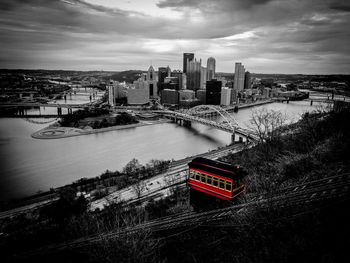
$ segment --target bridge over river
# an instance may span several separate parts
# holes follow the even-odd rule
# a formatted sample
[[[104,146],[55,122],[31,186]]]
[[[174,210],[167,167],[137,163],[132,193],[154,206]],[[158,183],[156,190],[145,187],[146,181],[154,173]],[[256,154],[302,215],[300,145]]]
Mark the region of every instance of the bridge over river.
[[[227,110],[219,106],[215,105],[200,105],[183,112],[164,110],[166,111],[153,111],[171,119],[175,122],[185,126],[191,126],[191,122],[195,122],[218,129],[232,134],[232,142],[236,141],[236,134],[238,137],[238,141],[242,142],[251,140],[252,141],[258,141],[258,136],[254,131],[241,127],[235,119],[233,115],[229,114]]]

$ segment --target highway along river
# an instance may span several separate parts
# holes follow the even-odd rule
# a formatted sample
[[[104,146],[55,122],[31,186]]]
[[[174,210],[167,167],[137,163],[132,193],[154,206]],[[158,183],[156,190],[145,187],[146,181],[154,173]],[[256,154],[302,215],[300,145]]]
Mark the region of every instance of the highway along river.
[[[8,118],[0,118],[0,158],[1,162],[0,171],[0,200],[21,197],[41,191],[47,191],[51,187],[57,187],[70,183],[83,177],[96,177],[106,170],[119,170],[134,157],[144,164],[153,159],[179,159],[223,146],[228,145],[231,140],[230,134],[198,124],[193,124],[191,128],[187,128],[170,123],[166,123],[114,131],[60,139],[40,140],[32,138],[31,134],[48,125],[46,124],[34,124],[24,119]],[[305,112],[317,109],[316,103],[310,107],[310,102],[299,101],[301,102],[279,103],[273,103],[255,107],[257,109],[264,107],[268,109],[280,110],[288,115],[290,120],[296,120]],[[239,123],[245,126],[249,123],[252,108],[241,109],[238,113],[233,113]]]

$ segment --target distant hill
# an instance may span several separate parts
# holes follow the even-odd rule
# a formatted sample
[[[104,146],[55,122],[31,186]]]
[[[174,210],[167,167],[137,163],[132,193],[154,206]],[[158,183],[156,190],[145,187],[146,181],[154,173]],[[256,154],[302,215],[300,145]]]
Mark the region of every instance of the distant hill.
[[[128,83],[132,83],[140,77],[142,73],[146,72],[147,71],[135,70],[128,70],[126,71],[118,72],[114,74],[109,78],[116,81],[122,82],[124,81]]]

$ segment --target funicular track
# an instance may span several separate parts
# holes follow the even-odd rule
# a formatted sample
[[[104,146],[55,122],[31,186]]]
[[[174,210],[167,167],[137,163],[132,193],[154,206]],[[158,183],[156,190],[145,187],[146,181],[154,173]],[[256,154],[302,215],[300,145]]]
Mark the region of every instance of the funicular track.
[[[73,241],[44,247],[39,250],[32,252],[26,255],[32,255],[67,249],[72,249],[86,246],[99,241],[111,239],[125,235],[131,235],[138,232],[147,230],[153,233],[167,233],[170,229],[172,233],[185,229],[189,229],[201,226],[212,226],[221,225],[226,222],[229,226],[231,220],[236,214],[245,209],[263,208],[267,208],[272,205],[281,208],[294,207],[300,205],[319,204],[328,201],[341,201],[350,199],[350,173],[347,173],[313,181],[307,182],[297,186],[289,187],[263,195],[249,196],[250,201],[242,204],[214,210],[198,213],[192,212],[188,212],[171,215],[130,227],[123,228],[118,230],[85,238],[77,239]]]

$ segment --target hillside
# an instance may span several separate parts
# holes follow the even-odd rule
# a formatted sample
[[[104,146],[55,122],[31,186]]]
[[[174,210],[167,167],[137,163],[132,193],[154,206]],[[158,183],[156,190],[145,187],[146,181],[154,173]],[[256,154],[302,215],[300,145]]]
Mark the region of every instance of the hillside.
[[[22,216],[1,222],[1,231],[0,247],[5,261],[14,262],[23,260],[41,262],[222,262],[340,262],[348,256],[350,229],[349,225],[350,215],[346,212],[350,204],[349,193],[338,198],[322,199],[316,202],[310,202],[301,195],[298,204],[286,201],[276,203],[273,196],[287,188],[300,189],[306,183],[349,173],[350,169],[350,109],[345,103],[335,111],[305,114],[300,122],[270,134],[264,135],[264,139],[255,148],[248,148],[239,153],[229,155],[221,159],[227,162],[239,164],[248,171],[248,186],[246,194],[234,202],[242,208],[233,210],[231,216],[223,222],[213,224],[208,221],[197,221],[195,226],[183,225],[170,231],[152,232],[146,227],[141,227],[136,233],[131,230],[142,224],[147,225],[150,220],[161,220],[165,216],[186,213],[195,214],[189,201],[188,188],[174,187],[171,196],[159,201],[151,200],[144,206],[131,205],[119,203],[94,213],[86,212],[86,202],[83,198],[75,199],[73,192],[66,189],[56,203],[43,209],[36,214]],[[72,240],[83,240],[93,235],[100,237],[93,242],[82,242],[80,246],[72,248],[60,245],[61,249],[49,251],[44,249],[32,255],[22,253],[58,243],[64,244]],[[264,206],[246,206],[261,194],[266,200]],[[109,235],[117,232],[124,233],[119,235]],[[332,191],[325,194],[331,195]]]

